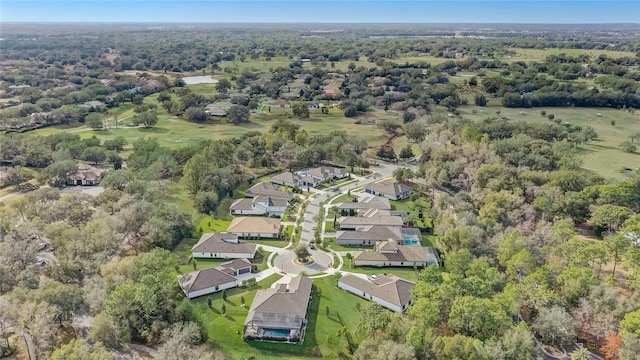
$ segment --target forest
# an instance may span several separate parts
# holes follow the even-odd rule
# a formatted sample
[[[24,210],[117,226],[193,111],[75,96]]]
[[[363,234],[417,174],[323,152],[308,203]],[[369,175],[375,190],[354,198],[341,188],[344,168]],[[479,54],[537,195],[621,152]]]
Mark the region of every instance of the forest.
[[[61,359],[111,359],[121,356],[162,359],[259,359],[286,358],[488,360],[550,359],[567,354],[573,359],[635,360],[640,352],[640,164],[636,143],[640,140],[640,29],[625,29],[620,37],[609,37],[609,29],[468,29],[463,32],[444,27],[370,29],[353,25],[335,31],[315,32],[302,26],[278,27],[196,26],[192,28],[147,29],[138,25],[122,30],[109,27],[58,25],[42,31],[35,25],[7,25],[0,54],[0,353],[0,358]],[[419,213],[425,225],[420,229],[440,255],[442,266],[384,272],[411,275],[413,305],[401,314],[343,293],[336,287],[340,274],[313,280],[319,301],[308,324],[331,324],[309,330],[303,345],[239,342],[225,310],[245,301],[258,289],[269,288],[272,278],[223,294],[191,300],[183,296],[177,277],[205,264],[191,260],[189,249],[202,234],[230,221],[229,208],[248,188],[276,173],[332,165],[366,178],[380,176],[380,163],[394,165],[393,178],[415,189],[409,199],[392,203],[396,210]],[[103,173],[97,193],[74,191],[68,177],[82,166]],[[292,244],[299,242],[299,223],[314,191],[294,188],[300,195],[290,216]],[[320,251],[335,246],[314,226]],[[332,318],[338,311],[349,312],[349,323]],[[208,83],[188,83],[191,76],[216,80]]]

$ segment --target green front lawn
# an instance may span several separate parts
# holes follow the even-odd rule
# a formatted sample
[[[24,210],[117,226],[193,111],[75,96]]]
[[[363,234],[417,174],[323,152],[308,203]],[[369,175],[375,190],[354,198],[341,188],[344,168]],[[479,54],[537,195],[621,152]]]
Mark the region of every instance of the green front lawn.
[[[317,358],[338,359],[342,351],[347,352],[347,340],[337,334],[344,325],[348,329],[352,342],[358,342],[362,340],[355,332],[355,328],[359,320],[359,312],[355,304],[365,305],[366,301],[339,289],[335,286],[333,277],[328,277],[313,280],[316,291],[310,304],[307,318],[308,322],[303,344],[299,345],[252,341],[246,341],[242,340],[243,325],[257,289],[236,288],[227,291],[227,300],[223,302],[221,293],[211,294],[212,308],[208,309],[206,296],[192,301],[214,346],[220,349],[231,359],[246,359],[252,357],[259,359],[275,359],[286,358],[290,359]],[[267,288],[278,279],[280,275],[273,275],[258,284],[260,289]],[[222,303],[226,308],[227,316],[223,317],[221,313]],[[240,306],[242,297],[246,303],[245,307]],[[316,294],[319,289],[320,295]]]
[[[333,199],[331,202],[333,205],[342,203],[351,202],[357,198],[356,196],[345,194],[343,194]]]
[[[325,224],[325,232],[335,232],[335,229],[333,220],[329,221],[326,221]]]
[[[332,250],[337,251],[356,251],[361,248],[366,248],[368,247],[362,246],[345,246],[337,244],[336,243],[336,238],[332,237],[326,237],[324,240],[326,245],[331,247]],[[370,246],[367,248],[371,248],[374,246]]]

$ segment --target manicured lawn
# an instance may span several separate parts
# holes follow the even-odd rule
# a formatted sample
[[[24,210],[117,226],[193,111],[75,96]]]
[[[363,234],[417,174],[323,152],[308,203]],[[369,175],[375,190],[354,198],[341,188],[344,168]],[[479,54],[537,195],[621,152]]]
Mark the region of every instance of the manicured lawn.
[[[293,231],[294,227],[293,225],[289,225],[287,226],[286,226],[284,231],[285,237],[285,239],[291,239],[292,235],[293,235]]]
[[[286,246],[288,243],[288,238],[287,240],[281,239],[263,239],[259,240],[242,240],[250,244],[263,245],[277,247],[281,248]]]
[[[210,216],[204,216],[199,223],[195,229],[202,229],[202,233],[215,232],[225,232],[228,228],[233,218],[225,219],[215,219]]]
[[[336,238],[332,237],[327,237],[324,239],[326,245],[330,245],[331,249],[335,251],[356,251],[361,248],[372,248],[372,246],[367,247],[363,246],[345,246],[337,244],[336,243]]]
[[[329,221],[326,221],[325,224],[325,232],[334,232],[335,230],[334,224],[333,220]]]
[[[577,107],[557,108],[538,108],[524,109],[526,115],[521,115],[522,108],[487,107],[465,106],[459,109],[462,117],[474,120],[480,120],[492,116],[496,116],[496,112],[500,111],[500,116],[504,116],[512,120],[521,120],[532,122],[551,123],[548,119],[540,115],[540,111],[544,110],[547,114],[554,114],[556,119],[569,122],[573,125],[590,126],[598,133],[598,140],[577,146],[583,156],[583,168],[588,171],[602,176],[606,178],[625,178],[625,174],[621,171],[624,167],[636,169],[640,163],[640,153],[633,154],[624,152],[618,147],[623,141],[630,141],[629,136],[639,131],[640,124],[638,118],[626,111],[607,108],[581,108]],[[615,125],[611,125],[611,120],[615,121]],[[476,113],[471,112],[475,109]]]
[[[344,194],[341,195],[333,199],[331,202],[332,205],[336,205],[342,203],[351,202],[355,199],[357,199],[357,197],[352,195]]]
[[[315,288],[321,292],[319,297],[315,291],[309,307],[307,318],[308,322],[303,345],[286,344],[252,341],[244,341],[242,337],[243,325],[257,289],[248,290],[240,288],[232,289],[227,291],[227,300],[223,302],[221,293],[212,294],[212,310],[207,307],[207,296],[192,301],[201,317],[211,342],[231,359],[246,359],[253,356],[257,359],[271,359],[286,358],[290,359],[311,358],[323,358],[336,359],[343,348],[346,348],[347,341],[337,335],[342,326],[346,326],[353,340],[357,342],[361,340],[355,333],[355,328],[359,320],[359,313],[356,308],[356,304],[364,305],[366,301],[339,289],[335,286],[333,277],[327,277],[313,280]],[[261,289],[267,288],[277,280],[280,276],[276,274],[259,283]],[[221,307],[224,302],[228,316],[224,317],[221,314]],[[245,298],[246,306],[241,307],[241,298]],[[327,308],[329,313],[327,317]]]

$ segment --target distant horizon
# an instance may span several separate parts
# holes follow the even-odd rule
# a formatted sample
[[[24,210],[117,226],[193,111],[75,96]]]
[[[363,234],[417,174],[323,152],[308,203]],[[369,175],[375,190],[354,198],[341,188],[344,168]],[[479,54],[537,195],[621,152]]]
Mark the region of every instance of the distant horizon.
[[[2,0],[0,4],[0,22],[5,23],[81,23],[226,24],[470,24],[572,25],[640,24],[640,0],[589,1],[553,0],[544,1],[522,0],[504,1],[482,0],[416,1],[328,1],[306,0],[259,1],[155,0],[108,1],[104,0],[67,1],[49,0]]]

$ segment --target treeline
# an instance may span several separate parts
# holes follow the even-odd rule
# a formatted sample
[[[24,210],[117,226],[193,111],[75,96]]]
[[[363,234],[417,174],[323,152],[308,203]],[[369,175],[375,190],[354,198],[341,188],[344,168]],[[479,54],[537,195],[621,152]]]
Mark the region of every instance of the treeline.
[[[640,234],[640,178],[636,176],[620,181],[607,180],[581,171],[580,151],[570,139],[581,133],[587,139],[596,136],[591,129],[566,128],[552,123],[536,125],[498,120],[471,122],[453,117],[426,117],[430,132],[421,144],[424,153],[417,174],[431,186],[451,189],[453,196],[442,194],[434,198],[430,214],[435,224],[436,242],[449,275],[445,277],[436,268],[428,268],[419,273],[417,285],[411,293],[415,302],[409,310],[407,318],[396,317],[373,303],[364,307],[356,331],[370,340],[363,342],[354,353],[354,359],[383,358],[392,355],[399,359],[534,359],[542,356],[538,342],[557,347],[577,341],[589,342],[591,348],[609,359],[633,360],[640,349],[637,320],[640,315],[638,246],[630,234]],[[598,239],[586,240],[578,234],[577,225],[581,232],[593,230]]]

